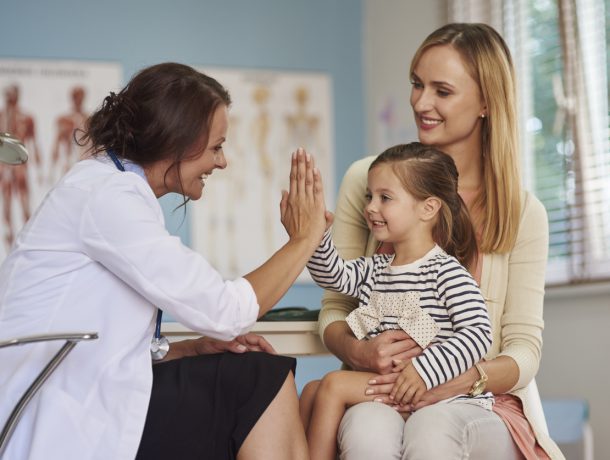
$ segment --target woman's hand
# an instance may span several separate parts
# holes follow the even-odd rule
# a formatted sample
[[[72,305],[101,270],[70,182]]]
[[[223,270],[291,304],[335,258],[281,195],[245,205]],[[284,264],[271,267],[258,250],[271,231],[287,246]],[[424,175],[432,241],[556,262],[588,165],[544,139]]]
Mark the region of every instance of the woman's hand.
[[[292,156],[291,163],[289,191],[282,191],[282,198],[280,204],[281,221],[291,239],[312,238],[317,244],[321,239],[325,230],[329,228],[332,223],[332,214],[326,210],[322,182],[319,171],[315,166],[315,162],[312,156],[300,148]]]
[[[185,357],[226,352],[239,353],[243,353],[249,351],[259,351],[276,354],[276,352],[269,342],[261,336],[253,333],[240,336],[231,341],[223,341],[207,337],[202,337],[195,339],[189,339],[171,343],[169,351],[165,358],[159,362],[164,362]]]
[[[332,221],[332,215],[326,211],[320,174],[315,167],[313,158],[300,148],[291,158],[290,182],[290,192],[283,191],[280,206],[281,220],[289,235],[289,241],[285,244],[268,260],[255,270],[243,276],[251,285],[256,295],[259,307],[259,317],[262,316],[278,302],[305,268],[307,262],[319,244],[326,229]]]
[[[203,337],[193,340],[193,347],[196,355],[208,354],[225,352],[242,353],[249,351],[261,351],[274,354],[276,353],[272,346],[262,336],[252,333],[240,336],[231,341],[223,341],[207,337]]]
[[[277,354],[277,353],[271,344],[263,337],[259,335],[252,333],[245,334],[247,335],[238,336],[235,340],[239,342],[242,345],[246,347],[247,351],[257,351],[264,352],[272,354]]]
[[[395,408],[400,412],[410,412],[455,396],[468,393],[473,383],[478,377],[478,372],[473,367],[459,376],[443,384],[424,392],[419,400],[416,404],[403,406],[398,405],[389,396],[391,392],[403,366],[397,363],[393,368],[390,374],[376,376],[369,381],[369,385],[365,391],[366,395],[374,396],[374,401],[385,403]]]
[[[392,370],[394,366],[393,361],[405,361],[421,354],[422,350],[412,338],[406,332],[399,330],[389,330],[382,333],[369,340],[362,340],[353,344],[358,348],[354,350],[358,356],[359,370],[363,370],[375,372],[381,374],[387,374],[393,372],[398,372]]]

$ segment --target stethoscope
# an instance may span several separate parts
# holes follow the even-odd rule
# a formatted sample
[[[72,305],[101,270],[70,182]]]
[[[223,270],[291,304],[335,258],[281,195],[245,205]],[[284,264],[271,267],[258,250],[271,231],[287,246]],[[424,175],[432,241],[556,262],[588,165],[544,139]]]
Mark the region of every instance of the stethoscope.
[[[169,350],[169,341],[165,336],[161,335],[162,311],[161,309],[157,308],[156,322],[154,335],[151,341],[150,350],[152,359],[155,361],[163,359],[167,354]],[[124,172],[125,168],[112,149],[108,149],[107,154],[119,170]]]

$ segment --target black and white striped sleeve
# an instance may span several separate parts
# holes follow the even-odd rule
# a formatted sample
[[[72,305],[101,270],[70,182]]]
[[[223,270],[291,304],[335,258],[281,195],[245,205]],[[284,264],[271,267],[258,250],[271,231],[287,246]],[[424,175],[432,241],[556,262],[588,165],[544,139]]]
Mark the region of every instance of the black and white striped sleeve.
[[[448,381],[463,373],[484,357],[490,348],[492,339],[491,326],[485,303],[479,288],[474,280],[466,270],[454,259],[447,259],[439,268],[437,280],[437,287],[439,299],[445,306],[453,328],[453,335],[448,338],[425,349],[421,355],[413,359],[413,363],[420,375],[424,380],[428,389],[435,387]]]
[[[373,262],[371,258],[361,257],[353,260],[345,261],[340,257],[332,241],[330,232],[326,232],[319,246],[310,259],[307,265],[309,272],[316,283],[321,287],[355,297],[357,297],[365,280],[370,278],[373,268]]]

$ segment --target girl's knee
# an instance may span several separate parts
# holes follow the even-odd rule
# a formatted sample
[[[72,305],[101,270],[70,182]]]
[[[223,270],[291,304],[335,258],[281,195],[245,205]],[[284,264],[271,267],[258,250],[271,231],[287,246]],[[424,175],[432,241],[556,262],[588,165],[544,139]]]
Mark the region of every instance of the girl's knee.
[[[309,399],[314,397],[317,391],[321,381],[319,380],[314,380],[309,382],[303,387],[303,388],[301,392],[301,398],[305,399]]]
[[[334,395],[342,393],[342,387],[344,384],[344,378],[347,371],[343,371],[339,370],[337,371],[332,371],[326,374],[318,384],[317,391],[326,395]]]

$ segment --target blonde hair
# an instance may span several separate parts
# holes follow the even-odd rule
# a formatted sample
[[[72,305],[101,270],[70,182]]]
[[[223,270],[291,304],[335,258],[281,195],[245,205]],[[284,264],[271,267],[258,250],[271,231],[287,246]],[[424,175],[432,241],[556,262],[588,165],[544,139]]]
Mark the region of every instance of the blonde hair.
[[[487,115],[482,121],[482,139],[483,189],[476,199],[473,207],[476,223],[482,227],[479,245],[481,251],[485,253],[497,252],[506,253],[512,249],[518,232],[521,203],[520,198],[521,189],[518,160],[518,139],[515,78],[511,55],[503,38],[491,27],[485,24],[467,23],[453,23],[441,27],[428,36],[416,52],[411,63],[411,75],[424,52],[434,46],[448,45],[454,48],[460,55],[471,76],[478,84],[487,109]]]

